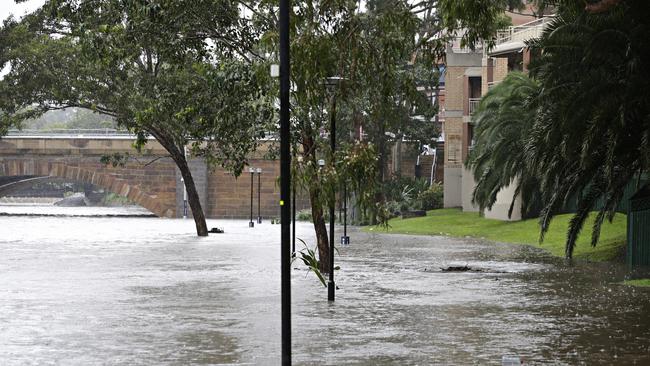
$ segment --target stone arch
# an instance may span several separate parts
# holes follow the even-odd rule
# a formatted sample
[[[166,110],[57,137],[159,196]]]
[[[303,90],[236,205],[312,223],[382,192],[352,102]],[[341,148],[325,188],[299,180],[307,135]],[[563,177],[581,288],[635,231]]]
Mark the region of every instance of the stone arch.
[[[9,176],[11,177],[0,176],[0,197],[8,195],[25,187],[31,186],[35,182],[51,178],[48,176]],[[3,178],[9,178],[7,179],[1,179]]]
[[[35,160],[31,160],[21,161],[13,160],[9,161],[0,162],[0,175],[9,176],[28,176],[33,178],[38,177],[57,177],[95,185],[113,193],[126,197],[137,204],[147,209],[157,216],[162,217],[174,217],[175,211],[175,207],[171,207],[157,199],[156,195],[150,194],[142,190],[139,185],[130,183],[127,179],[120,178],[109,174],[60,162],[43,162]]]

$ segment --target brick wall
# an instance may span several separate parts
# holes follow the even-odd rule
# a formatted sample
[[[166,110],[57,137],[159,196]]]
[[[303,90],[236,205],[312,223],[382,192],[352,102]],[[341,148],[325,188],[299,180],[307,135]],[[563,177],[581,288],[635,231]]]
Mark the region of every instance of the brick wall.
[[[403,149],[401,165],[401,177],[415,177],[415,167],[419,157],[412,151],[408,151],[409,147],[407,145],[403,145]],[[433,161],[433,155],[421,155],[419,158],[421,178],[425,178],[429,181],[431,174],[431,169]],[[391,149],[391,153],[388,159],[387,169],[387,173],[389,176],[397,174],[393,161],[392,153],[393,155],[395,149]],[[439,160],[436,172],[436,181],[442,181],[443,177],[443,171],[444,167],[440,164],[441,160],[440,158]]]
[[[177,168],[170,158],[160,158],[164,154],[155,143],[149,144],[156,154],[139,158],[140,162],[131,161],[123,167],[106,166],[100,163],[100,155],[112,151],[132,151],[128,141],[105,141],[47,140],[27,139],[13,142],[0,141],[0,175],[15,176],[21,175],[54,176],[95,185],[125,196],[160,216],[177,217],[182,215],[182,189]],[[210,172],[201,159],[191,159],[190,164],[206,216],[210,218],[247,218],[250,213],[250,174],[247,170],[238,178],[218,167]],[[280,216],[278,177],[280,168],[278,160],[268,160],[263,157],[265,146],[262,151],[253,155],[249,166],[262,168],[261,183],[261,215],[266,219]],[[402,165],[402,176],[414,176],[417,156],[403,145]],[[431,156],[421,156],[422,176],[429,178],[431,166]],[[310,208],[308,194],[302,193],[297,196],[297,210]],[[258,176],[255,172],[254,186],[253,215],[257,217]],[[145,167],[156,155],[159,159]],[[437,171],[438,180],[442,178],[442,172]]]
[[[208,198],[207,213],[208,217],[223,218],[247,218],[250,214],[251,180],[251,175],[247,168],[238,178],[219,167],[208,173]],[[250,167],[262,169],[261,180],[260,198],[261,216],[265,218],[276,218],[280,216],[280,191],[279,182],[280,168],[278,160],[269,160],[257,158],[249,161]],[[258,213],[258,174],[255,173],[253,179],[253,217],[256,218]],[[307,194],[297,194],[296,210],[306,209],[310,207]]]
[[[494,77],[494,81],[497,82],[501,81],[505,78],[508,73],[508,59],[506,58],[495,58]]]
[[[463,110],[463,100],[464,86],[463,84],[465,71],[466,67],[448,66],[445,72],[446,73],[445,80],[445,110],[449,111],[454,110],[459,111]]]

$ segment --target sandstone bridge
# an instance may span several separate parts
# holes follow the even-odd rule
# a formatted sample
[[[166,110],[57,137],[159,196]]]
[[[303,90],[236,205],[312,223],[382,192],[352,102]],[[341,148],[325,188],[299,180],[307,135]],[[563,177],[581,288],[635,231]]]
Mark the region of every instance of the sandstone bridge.
[[[36,181],[58,178],[92,185],[128,198],[133,202],[161,217],[182,217],[183,208],[183,187],[178,169],[162,147],[154,140],[150,140],[141,154],[136,154],[132,146],[135,137],[129,135],[92,133],[52,135],[25,134],[19,132],[0,138],[0,196],[5,196],[20,187],[32,184]],[[210,170],[203,159],[190,159],[189,163],[206,216],[210,218],[242,218],[250,216],[250,174],[245,172],[237,179],[231,174],[218,167]],[[279,217],[279,188],[276,183],[280,171],[277,161],[263,159],[260,153],[249,158],[250,166],[262,169],[261,180],[261,214],[265,217]],[[128,152],[132,158],[123,166],[104,165],[99,161],[103,155]],[[254,215],[257,216],[257,188],[258,178],[256,174],[254,181]],[[299,209],[307,206],[306,200],[298,200]]]

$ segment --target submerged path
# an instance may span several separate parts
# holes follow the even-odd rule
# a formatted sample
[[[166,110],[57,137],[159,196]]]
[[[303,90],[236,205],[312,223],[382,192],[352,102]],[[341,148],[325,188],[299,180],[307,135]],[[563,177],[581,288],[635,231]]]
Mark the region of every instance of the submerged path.
[[[266,222],[249,230],[246,221],[209,221],[209,226],[225,227],[226,233],[202,238],[194,237],[192,221],[144,218],[30,217],[0,217],[0,364],[187,364],[191,363],[272,365],[279,363],[280,330],[279,287],[279,226]],[[294,363],[307,365],[448,364],[500,364],[502,355],[514,353],[531,362],[554,364],[650,364],[650,291],[620,285],[625,268],[604,264],[570,266],[531,247],[438,237],[352,233],[352,245],[340,249],[337,302],[328,305],[326,290],[296,261],[293,273]],[[310,224],[303,223],[298,229],[298,236],[313,243]],[[441,268],[467,265],[478,272],[441,272]]]

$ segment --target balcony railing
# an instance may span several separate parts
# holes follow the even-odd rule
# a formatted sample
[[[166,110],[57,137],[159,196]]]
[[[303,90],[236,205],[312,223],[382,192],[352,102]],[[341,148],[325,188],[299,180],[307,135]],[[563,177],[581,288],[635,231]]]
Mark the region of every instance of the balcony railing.
[[[504,30],[498,31],[497,34],[496,45],[498,45],[514,41],[523,41],[521,42],[540,37],[543,31],[548,25],[550,23],[554,16],[548,16],[517,26],[512,26]]]
[[[469,110],[469,115],[472,115],[478,108],[479,103],[481,98],[469,98],[469,105],[468,112]]]
[[[450,45],[453,53],[469,53],[480,52],[483,48],[483,44],[479,43],[475,45],[474,49],[471,48],[466,46],[461,46],[462,40],[462,36],[458,36],[454,38],[453,38]]]

